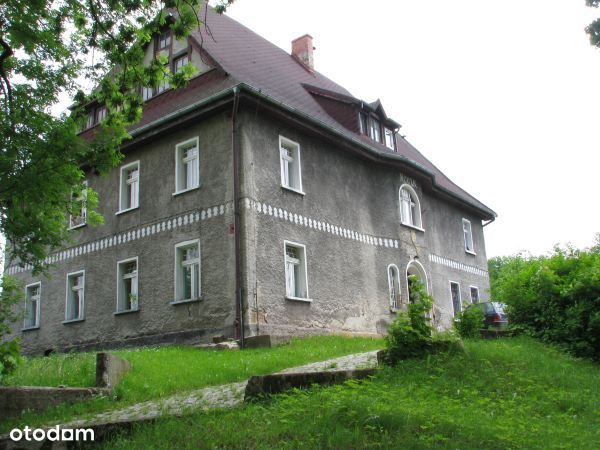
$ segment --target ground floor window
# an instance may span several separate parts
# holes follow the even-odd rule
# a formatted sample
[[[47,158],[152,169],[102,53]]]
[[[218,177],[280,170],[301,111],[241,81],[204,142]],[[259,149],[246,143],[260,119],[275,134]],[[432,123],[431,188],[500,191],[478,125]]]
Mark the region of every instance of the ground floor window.
[[[175,301],[177,302],[198,300],[200,297],[200,245],[199,240],[194,240],[180,243],[176,245],[175,258]]]
[[[450,281],[450,286],[451,298],[453,309],[453,315],[455,316],[461,312],[461,302],[460,287],[459,283]]]
[[[66,321],[82,320],[84,317],[84,305],[85,283],[85,274],[83,270],[79,272],[71,273],[67,275],[67,286],[66,309],[65,317]]]
[[[473,286],[470,287],[471,303],[475,304],[478,303],[479,303],[479,291],[477,287]]]
[[[132,258],[127,260],[122,261],[117,264],[117,278],[118,282],[117,291],[117,312],[132,311],[138,310],[139,306],[138,299],[138,262],[137,258]]]
[[[285,269],[286,291],[286,297],[292,299],[308,299],[307,267],[306,262],[306,250],[304,245],[294,243],[285,241]]]
[[[39,327],[40,319],[40,310],[41,288],[41,283],[37,283],[26,286],[25,311],[24,324],[24,328],[34,328]]]
[[[398,310],[401,302],[400,286],[399,281],[399,271],[396,265],[390,264],[388,267],[388,281],[390,304],[390,309],[393,311]]]

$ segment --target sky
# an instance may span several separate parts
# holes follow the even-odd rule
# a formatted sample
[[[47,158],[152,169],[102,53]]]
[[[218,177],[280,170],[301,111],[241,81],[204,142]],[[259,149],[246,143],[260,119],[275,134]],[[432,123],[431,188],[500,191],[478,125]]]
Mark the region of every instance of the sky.
[[[389,0],[385,1],[323,0],[236,0],[226,13],[289,53],[293,39],[308,32],[314,39],[316,69],[346,88],[355,96],[367,101],[381,100],[388,116],[402,124],[401,133],[450,178],[497,213],[497,220],[484,229],[488,257],[514,254],[526,250],[534,255],[548,253],[556,243],[570,243],[579,248],[592,246],[595,233],[600,232],[600,50],[591,46],[584,28],[600,14],[600,9],[586,8],[584,0],[453,0]]]

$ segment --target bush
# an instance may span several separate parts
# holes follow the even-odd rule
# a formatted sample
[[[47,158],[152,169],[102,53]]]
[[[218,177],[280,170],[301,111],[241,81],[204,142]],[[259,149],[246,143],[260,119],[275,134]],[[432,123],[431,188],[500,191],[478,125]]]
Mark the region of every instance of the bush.
[[[19,294],[20,290],[17,282],[13,279],[5,276],[2,280],[2,290],[0,293],[0,382],[1,384],[5,376],[13,372],[21,361],[20,354],[20,346],[18,338],[14,338],[11,340],[4,339],[11,331],[10,324],[19,318],[15,312],[14,307],[20,300]]]
[[[562,347],[577,356],[600,360],[600,233],[597,245],[587,250],[579,250],[571,248],[562,249],[557,247],[550,256],[535,257],[519,255],[511,257],[495,258],[490,259],[490,279],[492,299],[507,304],[510,323],[530,335]]]
[[[459,313],[454,323],[454,325],[459,334],[463,338],[475,338],[480,336],[480,330],[483,326],[484,315],[482,310],[478,308],[472,307],[466,309]]]
[[[433,298],[426,291],[424,286],[413,276],[409,276],[409,284],[410,300],[407,311],[398,312],[395,320],[390,324],[386,338],[386,353],[385,358],[388,363],[393,364],[400,360],[409,358],[420,357],[434,352],[450,350],[458,339],[451,334],[446,334],[435,333],[431,324],[430,314],[433,304]]]

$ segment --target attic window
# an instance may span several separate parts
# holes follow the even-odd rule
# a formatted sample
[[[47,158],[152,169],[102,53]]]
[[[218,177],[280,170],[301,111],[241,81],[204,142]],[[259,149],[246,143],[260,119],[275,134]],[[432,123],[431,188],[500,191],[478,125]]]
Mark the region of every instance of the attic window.
[[[384,128],[385,140],[385,146],[392,150],[395,150],[394,135],[394,131],[388,128]]]
[[[380,122],[372,117],[370,117],[369,120],[369,136],[374,140],[378,142],[381,142],[381,129]]]
[[[158,39],[158,50],[161,50],[169,47],[171,42],[171,32],[172,31],[168,30],[162,33],[161,33]]]
[[[174,72],[177,73],[189,62],[187,54],[183,56],[174,60]]]

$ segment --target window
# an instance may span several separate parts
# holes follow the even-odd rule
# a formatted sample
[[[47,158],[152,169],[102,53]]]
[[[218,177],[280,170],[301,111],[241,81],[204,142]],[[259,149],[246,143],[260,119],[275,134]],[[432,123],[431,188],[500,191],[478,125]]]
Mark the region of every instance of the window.
[[[479,291],[477,287],[473,286],[470,287],[471,303],[475,304],[479,303]]]
[[[381,131],[380,122],[372,117],[370,117],[369,120],[369,136],[374,140],[378,142],[381,142]]]
[[[285,241],[284,243],[285,253],[285,269],[286,291],[286,298],[294,300],[308,300],[307,267],[305,246]]]
[[[413,188],[406,184],[401,186],[400,191],[400,209],[401,223],[422,230],[420,203],[417,195]]]
[[[138,300],[138,257],[122,261],[117,264],[117,312],[137,311],[139,307]]]
[[[90,128],[95,125],[95,116],[94,111],[93,111],[89,113],[87,117],[86,128]]]
[[[181,243],[175,246],[175,302],[182,302],[198,300],[200,297],[200,251],[199,240],[194,240]]]
[[[171,40],[171,32],[172,31],[168,30],[159,35],[158,40],[158,50],[161,50],[166,48],[170,46]]]
[[[41,283],[37,283],[26,286],[25,307],[24,329],[38,328],[40,323],[40,309],[41,287]]]
[[[464,239],[465,251],[469,253],[475,253],[474,250],[471,222],[468,220],[463,218],[462,220]]]
[[[143,87],[142,90],[142,96],[144,101],[146,101],[153,97],[153,88],[151,87]]]
[[[97,108],[96,113],[96,123],[100,123],[106,116],[107,114],[107,110],[105,106],[100,106],[102,107]]]
[[[66,322],[81,320],[84,320],[84,302],[85,272],[83,271],[67,274],[66,310],[65,316]]]
[[[157,87],[155,92],[155,96],[163,92],[169,88],[170,86],[168,79],[165,73],[165,77],[163,80]],[[165,72],[169,73],[169,66],[165,64]]]
[[[140,165],[139,160],[121,167],[120,174],[120,192],[119,213],[134,209],[139,207],[139,185]]]
[[[367,118],[367,116],[363,113],[359,113],[360,126],[360,130],[362,134],[368,135]]]
[[[198,139],[197,137],[176,145],[176,193],[189,190],[199,187],[199,152]]]
[[[395,145],[394,134],[393,130],[392,130],[388,128],[384,128],[385,138],[385,144],[389,149],[394,150],[395,150]]]
[[[397,311],[401,302],[399,278],[399,271],[396,265],[390,264],[388,267],[388,282],[390,302],[390,309],[393,311]]]
[[[83,186],[82,190],[78,193],[73,193],[71,203],[71,213],[69,216],[69,228],[72,229],[81,227],[86,224],[87,212],[86,204],[87,196],[87,188],[88,184],[87,181],[83,181]]]
[[[461,304],[460,287],[459,283],[453,282],[451,280],[450,284],[451,298],[453,309],[453,315],[456,316],[461,310]]]
[[[280,135],[279,140],[280,161],[281,167],[281,183],[282,187],[293,190],[302,194],[301,166],[300,159],[300,146],[299,144],[281,136]]]
[[[188,56],[184,54],[184,56],[178,58],[174,60],[174,71],[175,73],[179,72],[179,70],[189,62]]]

